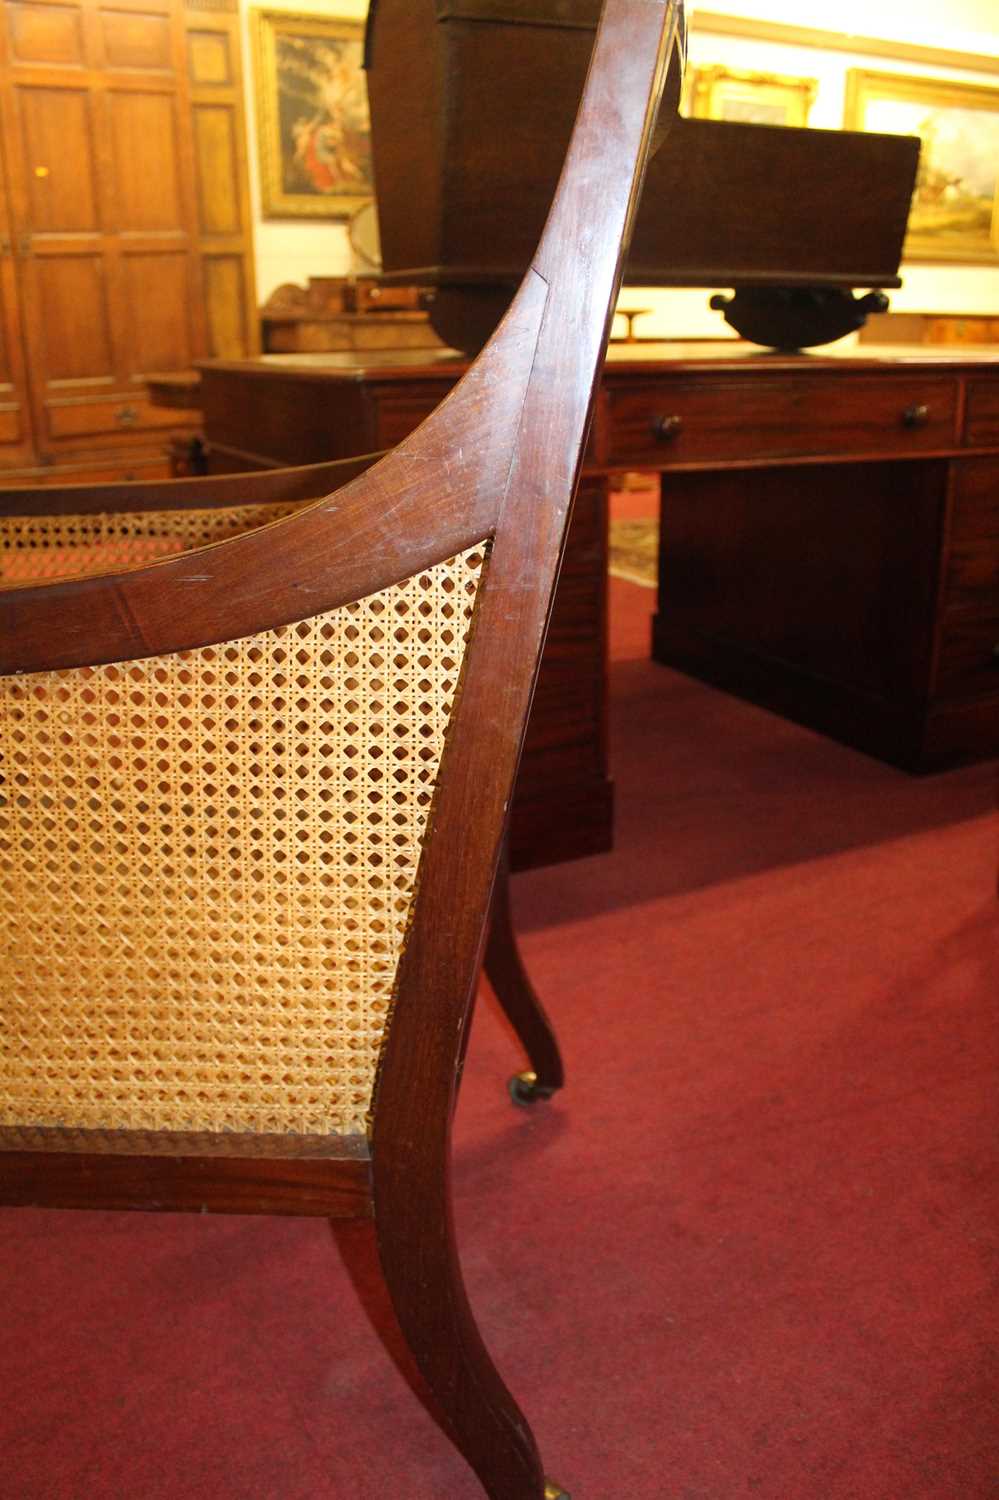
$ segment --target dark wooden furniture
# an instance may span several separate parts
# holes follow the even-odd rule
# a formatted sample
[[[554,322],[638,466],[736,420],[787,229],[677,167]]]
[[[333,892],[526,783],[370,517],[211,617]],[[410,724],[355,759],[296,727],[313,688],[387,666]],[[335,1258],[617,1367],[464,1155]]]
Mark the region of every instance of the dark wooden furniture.
[[[299,506],[344,486],[375,464],[381,453],[296,468],[258,470],[234,475],[114,484],[0,488],[0,588],[134,566],[245,532],[293,513]],[[520,957],[510,911],[508,856],[505,843],[494,886],[493,907],[483,965],[487,979],[524,1049],[528,1066],[511,1077],[509,1088],[516,1103],[527,1104],[550,1096],[564,1085],[564,1071],[557,1040]]]
[[[278,286],[259,311],[264,352],[284,352],[375,351],[440,348],[441,341],[431,328],[421,292],[417,287],[384,286],[377,278],[313,277],[305,288],[291,283]]]
[[[918,359],[863,349],[843,358],[767,358],[752,362],[749,379],[737,359],[689,381],[682,368],[611,403],[609,443],[668,447],[671,456],[663,484],[659,608],[654,624],[653,656],[911,771],[928,771],[999,754],[999,358],[965,352],[948,359]]]
[[[150,372],[188,367],[194,357],[251,355],[258,348],[241,79],[240,20],[235,4],[179,0],[105,4],[100,0],[67,0],[56,5],[8,4],[0,7],[0,469],[11,471],[11,483],[46,482],[54,466],[67,469],[56,481],[166,477],[170,435],[193,425],[187,413],[165,411],[148,400],[144,382]]]
[[[637,468],[663,472],[662,588],[654,655],[913,771],[999,753],[999,675],[993,649],[999,638],[999,357],[992,351],[905,352],[864,348],[821,355],[767,356],[740,344],[638,344],[609,347],[519,784],[513,843],[515,865],[596,852],[610,845],[613,799],[604,732],[605,570],[608,474]],[[465,368],[444,355],[431,362],[410,359],[363,365],[348,357],[213,363],[200,370],[206,430],[217,466],[344,454],[351,447],[400,442]],[[244,451],[252,441],[269,457],[251,460]]]
[[[269,525],[138,569],[0,591],[0,721],[8,779],[0,857],[7,1043],[0,1058],[0,1200],[8,1204],[290,1213],[373,1219],[381,1263],[403,1332],[449,1431],[493,1500],[552,1500],[532,1434],[489,1357],[468,1306],[458,1263],[450,1195],[450,1131],[491,894],[631,213],[678,14],[674,0],[609,0],[565,173],[543,240],[508,319],[449,400],[401,448],[342,489]],[[579,223],[589,225],[587,255],[578,254]]]
[[[580,485],[519,776],[511,830],[511,852],[514,869],[602,852],[612,845],[613,788],[607,765],[605,717],[606,551],[606,477],[585,475]],[[205,462],[217,473],[303,460],[318,461],[367,449],[374,432],[384,448],[402,441],[453,387],[467,366],[443,349],[428,363],[426,352],[392,353],[382,363],[358,362],[356,355],[262,356],[253,361],[213,362],[200,367],[200,388],[188,397],[204,406]]]
[[[384,278],[438,287],[430,315],[444,342],[471,353],[480,346],[527,264],[559,167],[591,52],[600,0],[456,0],[372,0],[366,46]],[[897,274],[919,151],[917,138],[680,118],[650,160],[624,277],[631,284],[758,288],[823,290],[823,339],[814,328],[796,343],[815,343],[849,332],[850,288],[899,286]]]

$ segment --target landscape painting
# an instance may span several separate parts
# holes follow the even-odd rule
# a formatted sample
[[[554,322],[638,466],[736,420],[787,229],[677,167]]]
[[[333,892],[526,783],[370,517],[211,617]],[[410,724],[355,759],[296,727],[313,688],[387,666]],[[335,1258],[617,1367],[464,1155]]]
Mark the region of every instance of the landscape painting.
[[[850,128],[920,137],[921,153],[904,254],[907,260],[986,262],[999,260],[999,213],[996,206],[999,189],[999,89],[891,74],[850,70],[845,124]]]

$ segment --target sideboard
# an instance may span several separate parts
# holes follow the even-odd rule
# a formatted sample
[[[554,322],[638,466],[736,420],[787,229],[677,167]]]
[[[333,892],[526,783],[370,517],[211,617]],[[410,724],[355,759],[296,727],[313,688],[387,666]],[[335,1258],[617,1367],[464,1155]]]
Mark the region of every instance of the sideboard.
[[[649,469],[662,474],[659,606],[653,629],[652,656],[913,772],[999,754],[999,353],[994,350],[927,351],[867,346],[819,354],[773,355],[739,344],[612,344],[597,399],[581,488],[537,695],[514,813],[514,857],[520,865],[600,851],[612,840],[612,794],[605,739],[606,569],[607,499],[611,474]],[[358,355],[275,356],[200,365],[200,403],[212,468],[221,469],[320,460],[375,450],[401,442],[448,391],[465,366],[454,354],[413,351],[362,362]]]

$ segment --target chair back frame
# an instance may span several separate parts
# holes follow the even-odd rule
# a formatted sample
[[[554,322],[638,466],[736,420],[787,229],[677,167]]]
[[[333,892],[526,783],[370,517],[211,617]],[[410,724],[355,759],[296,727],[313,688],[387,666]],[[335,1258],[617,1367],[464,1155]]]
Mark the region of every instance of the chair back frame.
[[[401,1143],[424,1139],[431,1100],[438,1133],[450,1122],[493,880],[569,518],[598,371],[620,272],[623,237],[638,196],[642,159],[679,27],[677,0],[609,0],[562,180],[538,253],[504,322],[452,394],[400,447],[343,488],[267,526],[126,572],[14,587],[0,593],[0,676],[121,662],[213,645],[307,618],[361,598],[485,541],[492,547],[421,862],[412,925],[399,967],[394,1008],[375,1098],[372,1148],[407,1173],[415,1158]],[[433,1025],[414,996],[433,996]],[[419,1117],[419,1131],[381,1122]],[[225,485],[226,499],[235,500],[239,475]],[[442,921],[452,929],[447,944],[438,941]]]
[[[419,864],[411,922],[397,970],[392,1011],[375,1087],[370,1142],[320,1137],[261,1137],[88,1139],[93,1132],[0,1133],[0,1202],[99,1207],[189,1208],[375,1216],[382,1264],[401,1325],[452,1431],[494,1500],[539,1500],[547,1492],[532,1436],[486,1353],[469,1308],[457,1265],[449,1179],[451,1127],[499,855],[630,225],[668,64],[682,48],[682,0],[607,0],[563,176],[539,249],[509,312],[485,349],[440,408],[391,454],[339,490],[268,526],[127,572],[0,591],[0,676],[128,661],[222,643],[328,612],[485,543],[489,553]]]

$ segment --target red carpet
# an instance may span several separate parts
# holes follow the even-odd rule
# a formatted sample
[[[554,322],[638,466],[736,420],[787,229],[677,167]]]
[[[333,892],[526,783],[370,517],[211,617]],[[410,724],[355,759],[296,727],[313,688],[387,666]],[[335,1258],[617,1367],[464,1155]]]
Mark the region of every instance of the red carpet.
[[[997,1327],[999,989],[995,765],[917,781],[646,662],[650,592],[615,584],[613,727],[621,841],[614,855],[521,876],[514,884],[528,962],[560,1026],[570,1078],[564,1097],[533,1112],[514,1112],[502,1085],[519,1058],[491,1002],[478,1015],[460,1113],[456,1181],[467,1281],[489,1343],[535,1427],[550,1471],[580,1500],[985,1500],[999,1495],[999,1363]],[[5,1211],[0,1238],[5,1318],[0,1344],[2,1495],[13,1500],[477,1500],[478,1485],[417,1401],[371,1326],[384,1321],[363,1232],[351,1230],[335,1244],[323,1223]]]

